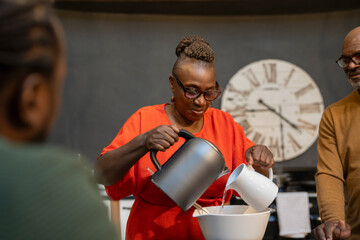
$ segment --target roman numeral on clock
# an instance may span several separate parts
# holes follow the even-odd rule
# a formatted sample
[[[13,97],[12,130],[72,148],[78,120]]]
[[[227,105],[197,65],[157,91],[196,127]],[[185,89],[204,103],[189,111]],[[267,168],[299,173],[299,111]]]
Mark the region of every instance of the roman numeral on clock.
[[[244,72],[243,73],[243,74],[246,78],[251,84],[254,88],[258,87],[260,84],[256,76],[250,67],[249,69]]]
[[[264,135],[263,137],[261,133],[257,132],[255,132],[255,134],[253,138],[252,139],[254,143],[259,144],[263,144],[265,140],[265,139]]]
[[[270,142],[269,146],[268,146],[270,150],[275,156],[275,157],[279,157],[281,156],[280,154],[280,150],[279,139],[277,138],[273,139],[273,137],[270,137]]]
[[[303,129],[311,130],[312,131],[316,131],[317,127],[316,124],[313,124],[301,119],[298,119],[298,127],[302,128]]]
[[[264,68],[266,81],[269,83],[275,83],[277,82],[277,78],[276,63],[271,63],[265,64],[266,63],[262,64],[263,68]]]
[[[320,103],[314,103],[310,104],[300,104],[300,113],[320,113],[321,111]]]
[[[292,67],[291,72],[290,70],[288,77],[287,75],[287,79],[286,77],[285,79],[284,82],[285,80],[284,87],[287,87],[288,84],[293,75],[293,74],[295,71],[294,67],[293,69]]]
[[[244,129],[245,135],[247,135],[253,131],[249,129],[251,129],[251,125],[249,123],[246,119],[243,119],[243,120],[239,122],[240,126]]]
[[[245,105],[240,105],[238,106],[234,107],[236,108],[226,110],[226,112],[227,112],[232,115],[233,118],[240,117],[244,117],[246,116],[245,111]]]
[[[302,148],[301,146],[290,133],[286,134],[288,135],[289,139],[294,151],[297,151],[301,149]]]
[[[308,85],[302,88],[294,93],[297,99],[298,98],[302,96],[313,89],[314,89],[314,86],[312,84],[308,84]]]
[[[226,86],[226,91],[238,93],[236,94],[239,94],[246,99],[248,99],[246,98],[250,95],[250,91],[243,90],[239,90],[235,88],[232,84],[228,84],[227,88]],[[233,100],[232,98],[228,98],[228,100]]]

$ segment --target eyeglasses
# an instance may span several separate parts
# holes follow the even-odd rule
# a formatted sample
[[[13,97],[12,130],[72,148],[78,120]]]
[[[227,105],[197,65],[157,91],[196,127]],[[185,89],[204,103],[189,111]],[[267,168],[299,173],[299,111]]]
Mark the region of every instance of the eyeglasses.
[[[352,62],[357,65],[359,65],[360,63],[360,52],[356,53],[352,56],[351,57],[347,56],[342,56],[335,62],[337,63],[339,67],[343,68],[347,68],[350,64],[350,62]]]
[[[212,101],[219,97],[221,93],[221,90],[212,90],[202,91],[199,89],[192,87],[184,87],[184,85],[178,80],[174,74],[172,74],[178,85],[182,88],[184,92],[184,96],[189,99],[194,99],[198,98],[202,93],[206,101]],[[219,89],[220,89],[220,87],[216,81],[216,88]]]

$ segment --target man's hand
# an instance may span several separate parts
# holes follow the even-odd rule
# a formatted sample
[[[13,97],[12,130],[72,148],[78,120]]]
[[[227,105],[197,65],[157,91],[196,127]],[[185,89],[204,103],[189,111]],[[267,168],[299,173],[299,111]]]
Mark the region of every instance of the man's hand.
[[[341,220],[338,222],[326,222],[320,225],[314,229],[312,230],[312,234],[315,238],[317,240],[344,240],[350,237],[351,233],[351,229],[350,225],[345,223],[345,222]]]

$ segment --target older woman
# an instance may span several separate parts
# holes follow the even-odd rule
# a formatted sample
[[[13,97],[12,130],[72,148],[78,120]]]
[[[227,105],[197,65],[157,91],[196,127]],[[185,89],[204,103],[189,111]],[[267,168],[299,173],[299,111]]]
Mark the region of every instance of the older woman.
[[[178,137],[179,129],[184,129],[199,137],[206,139],[215,144],[220,150],[224,156],[226,165],[231,171],[242,163],[252,164],[256,170],[264,174],[273,166],[274,162],[272,154],[265,146],[253,144],[244,134],[242,127],[234,121],[230,115],[218,109],[210,108],[211,102],[220,96],[221,90],[216,80],[216,74],[214,66],[214,54],[208,43],[203,39],[197,36],[190,36],[183,39],[176,48],[177,60],[174,65],[169,81],[173,96],[170,103],[144,107],[135,112],[126,122],[110,145],[104,148],[96,163],[96,171],[103,184],[105,184],[108,195],[114,200],[118,200],[131,194],[137,196],[128,220],[126,236],[130,239],[203,239],[197,220],[192,218],[193,208],[184,212],[169,198],[150,181],[151,172],[156,170],[151,161],[148,153],[151,149],[163,151],[156,154],[161,165],[179,148],[184,141]],[[203,206],[220,205],[228,177],[221,177],[212,184],[197,202]],[[230,200],[231,194],[227,194],[226,202]]]

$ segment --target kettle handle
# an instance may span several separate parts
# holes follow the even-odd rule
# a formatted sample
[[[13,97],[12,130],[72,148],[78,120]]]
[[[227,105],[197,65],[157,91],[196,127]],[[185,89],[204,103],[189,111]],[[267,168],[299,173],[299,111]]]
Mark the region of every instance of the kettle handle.
[[[150,152],[150,156],[151,160],[158,171],[160,170],[162,166],[161,165],[158,160],[157,161],[156,155],[158,151],[158,150],[151,149]],[[187,141],[191,139],[195,138],[195,136],[186,130],[184,129],[180,129],[179,134],[178,132],[179,137],[182,137]]]

